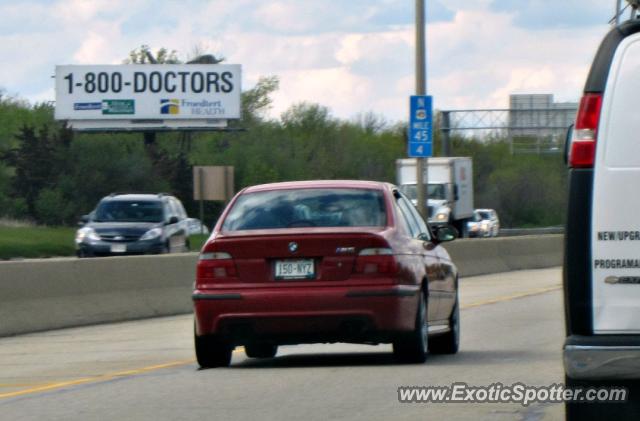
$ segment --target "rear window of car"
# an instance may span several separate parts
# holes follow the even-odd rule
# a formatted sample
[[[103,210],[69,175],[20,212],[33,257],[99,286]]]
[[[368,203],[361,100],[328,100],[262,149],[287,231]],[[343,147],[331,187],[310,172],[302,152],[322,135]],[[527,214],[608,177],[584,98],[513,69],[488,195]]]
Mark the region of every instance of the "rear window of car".
[[[241,195],[237,200],[223,223],[222,230],[227,231],[270,229],[301,227],[360,227],[385,226],[387,220],[386,207],[382,191],[370,189],[317,189],[307,188],[303,189],[274,190],[249,193]]]
[[[111,200],[100,203],[95,212],[94,221],[97,222],[161,222],[164,220],[163,207],[161,201],[137,201]]]

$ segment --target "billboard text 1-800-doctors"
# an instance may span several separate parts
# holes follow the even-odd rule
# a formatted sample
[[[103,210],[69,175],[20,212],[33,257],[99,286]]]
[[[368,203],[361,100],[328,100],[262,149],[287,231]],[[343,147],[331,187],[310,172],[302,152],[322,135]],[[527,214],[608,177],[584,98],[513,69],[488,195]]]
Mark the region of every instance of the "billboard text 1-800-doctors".
[[[121,118],[126,115],[129,119],[169,118],[173,119],[216,118],[232,119],[240,117],[241,70],[240,65],[140,65],[56,66],[56,119],[100,119]]]

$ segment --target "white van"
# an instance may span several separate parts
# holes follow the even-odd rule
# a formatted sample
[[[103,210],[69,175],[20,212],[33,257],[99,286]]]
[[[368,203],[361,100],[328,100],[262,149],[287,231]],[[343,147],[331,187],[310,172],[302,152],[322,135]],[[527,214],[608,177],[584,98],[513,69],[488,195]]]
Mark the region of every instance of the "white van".
[[[625,404],[567,404],[567,419],[640,419],[640,21],[635,19],[612,30],[604,39],[597,53],[587,80],[568,150],[569,176],[569,196],[565,243],[564,284],[567,338],[564,347],[564,366],[568,386],[622,386],[630,388],[629,402]]]

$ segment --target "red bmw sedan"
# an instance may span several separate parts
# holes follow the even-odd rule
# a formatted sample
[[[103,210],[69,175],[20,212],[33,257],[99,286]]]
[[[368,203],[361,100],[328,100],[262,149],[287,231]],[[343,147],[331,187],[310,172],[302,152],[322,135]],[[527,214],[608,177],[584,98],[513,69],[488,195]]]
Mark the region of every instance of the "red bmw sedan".
[[[428,353],[457,353],[460,331],[457,270],[441,243],[456,238],[453,229],[445,227],[433,233],[408,199],[393,184],[365,181],[305,181],[260,185],[247,188],[237,194],[225,210],[200,253],[193,297],[195,312],[195,351],[200,367],[229,366],[234,346],[244,346],[247,356],[257,358],[275,357],[278,346],[287,344],[344,342],[369,344],[392,343],[394,355],[402,362],[424,362]]]

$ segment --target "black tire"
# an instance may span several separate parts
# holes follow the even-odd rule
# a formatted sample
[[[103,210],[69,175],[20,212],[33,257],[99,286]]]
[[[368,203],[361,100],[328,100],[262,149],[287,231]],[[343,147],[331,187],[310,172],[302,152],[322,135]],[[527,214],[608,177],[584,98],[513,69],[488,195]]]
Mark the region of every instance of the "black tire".
[[[453,226],[458,230],[459,236],[459,238],[469,238],[469,234],[467,224],[468,220],[467,219],[463,219],[458,221],[456,222],[458,223]]]
[[[449,320],[450,331],[444,334],[433,337],[429,339],[429,352],[435,354],[455,354],[459,351],[460,333],[460,326],[459,303],[458,295],[456,293],[456,298],[453,310]]]
[[[254,343],[245,345],[245,352],[248,357],[253,358],[272,358],[276,355],[278,350],[278,346],[276,345],[265,343]]]
[[[416,314],[415,328],[412,332],[399,338],[393,342],[393,352],[395,357],[399,362],[406,363],[423,363],[426,361],[428,349],[428,333],[427,310],[425,295],[421,291],[420,295],[418,307]]]
[[[194,334],[195,350],[197,361],[200,367],[203,368],[228,367],[230,364],[232,355],[233,347],[223,341],[218,340],[214,337],[208,336],[198,336]]]

